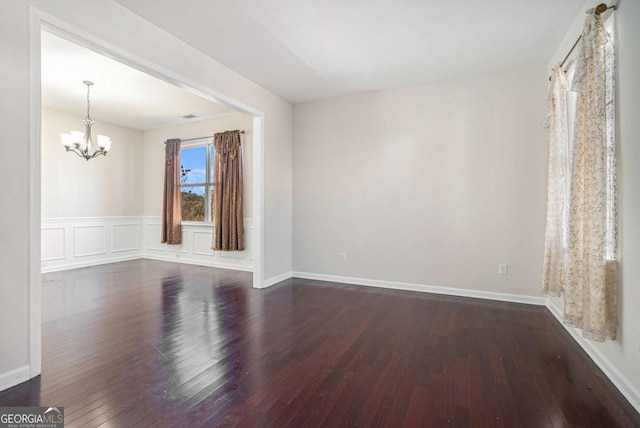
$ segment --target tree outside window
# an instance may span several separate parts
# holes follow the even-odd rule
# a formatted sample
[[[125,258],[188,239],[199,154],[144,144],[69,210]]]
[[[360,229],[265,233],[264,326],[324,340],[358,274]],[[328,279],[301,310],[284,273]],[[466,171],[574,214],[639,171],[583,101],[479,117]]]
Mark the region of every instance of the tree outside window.
[[[212,181],[213,175],[212,171],[213,159],[213,148],[210,140],[203,143],[189,145],[181,148],[181,163],[180,176],[181,198],[182,221],[211,222],[211,206],[213,185]]]

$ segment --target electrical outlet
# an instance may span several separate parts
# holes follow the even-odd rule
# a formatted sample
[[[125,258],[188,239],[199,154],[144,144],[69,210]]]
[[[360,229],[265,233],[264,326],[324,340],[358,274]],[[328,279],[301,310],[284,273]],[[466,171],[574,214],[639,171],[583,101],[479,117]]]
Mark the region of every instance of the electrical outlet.
[[[340,253],[340,263],[346,263],[347,261],[347,257],[346,253]]]
[[[180,258],[182,256],[179,254],[175,254],[176,259],[177,258]]]
[[[508,275],[508,265],[506,264],[499,264],[498,267],[498,274],[501,275]]]

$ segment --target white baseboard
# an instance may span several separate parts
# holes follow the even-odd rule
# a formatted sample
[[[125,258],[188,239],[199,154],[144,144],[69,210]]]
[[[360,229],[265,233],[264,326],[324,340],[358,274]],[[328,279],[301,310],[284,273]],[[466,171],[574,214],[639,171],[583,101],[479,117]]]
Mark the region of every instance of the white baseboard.
[[[282,274],[278,275],[275,276],[265,280],[263,284],[262,288],[266,288],[271,286],[288,279],[293,277],[293,273],[290,271]]]
[[[0,374],[0,391],[2,391],[26,381],[30,379],[30,369],[28,365],[26,365],[16,369]]]
[[[226,269],[244,271],[248,272],[252,272],[253,268],[251,266],[247,266],[232,264],[228,264],[215,261],[203,260],[198,260],[178,258],[169,256],[159,255],[146,253],[142,256],[138,257],[140,258],[164,261],[183,264],[195,265]]]
[[[41,269],[41,273],[48,273],[68,270],[86,267],[108,264],[126,261],[141,259],[144,257],[140,254],[136,254],[134,255],[126,256],[110,258],[108,259],[80,262],[56,266],[42,267]]]
[[[640,413],[640,391],[633,385],[629,381],[625,375],[620,372],[602,352],[598,349],[588,340],[583,337],[579,330],[564,324],[562,312],[548,299],[546,307],[587,354],[636,410]]]
[[[299,278],[350,284],[382,288],[430,293],[455,296],[476,298],[499,301],[537,305],[546,305],[546,297],[512,294],[491,292],[429,285],[421,284],[379,280],[340,276],[293,271],[293,277]]]

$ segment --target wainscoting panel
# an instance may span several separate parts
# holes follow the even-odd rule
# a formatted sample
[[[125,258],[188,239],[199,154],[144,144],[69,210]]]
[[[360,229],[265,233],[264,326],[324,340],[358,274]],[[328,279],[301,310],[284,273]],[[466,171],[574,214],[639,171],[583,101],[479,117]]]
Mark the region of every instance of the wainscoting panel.
[[[164,247],[161,243],[161,223],[149,223],[145,221],[144,226],[143,233],[145,244],[144,250],[159,251],[164,251]]]
[[[135,251],[140,249],[139,241],[140,242],[139,236],[140,226],[138,223],[130,223],[126,224],[112,224],[112,252],[118,252]]]
[[[76,258],[83,257],[106,254],[106,229],[105,225],[93,225],[89,226],[85,225],[79,226],[74,224],[73,229],[73,257]]]
[[[187,254],[189,245],[189,238],[190,234],[185,231],[183,225],[183,230],[181,236],[181,244],[177,245],[164,245],[164,251],[172,253],[178,253]]]
[[[44,262],[65,259],[65,227],[43,227],[41,231],[41,260]]]
[[[193,239],[193,248],[192,250],[193,254],[198,255],[213,256],[215,252],[211,249],[212,245],[213,234],[207,232],[195,231],[192,233]]]
[[[177,246],[161,244],[161,217],[104,217],[43,219],[41,232],[42,250],[41,268],[43,273],[142,258],[156,259],[184,263],[249,271],[253,269],[252,243],[253,227],[252,218],[245,219],[245,250],[240,252],[215,252],[211,250],[213,225],[193,222],[183,224],[182,244]]]
[[[41,234],[42,260],[41,269],[43,273],[141,258],[143,245],[142,237],[143,223],[142,217],[93,217],[89,218],[69,218],[43,219]]]
[[[252,271],[253,267],[252,247],[253,219],[249,218],[244,219],[245,233],[245,250],[238,252],[229,252],[211,251],[213,224],[207,224],[194,222],[184,223],[182,227],[182,244],[175,246],[160,243],[160,231],[161,219],[157,217],[144,217],[144,247],[143,254],[145,258],[232,269]]]

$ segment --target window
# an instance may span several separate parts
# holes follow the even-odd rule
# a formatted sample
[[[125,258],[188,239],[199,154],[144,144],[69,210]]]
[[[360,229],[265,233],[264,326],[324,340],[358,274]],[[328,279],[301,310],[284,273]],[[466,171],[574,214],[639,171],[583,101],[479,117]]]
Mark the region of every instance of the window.
[[[213,170],[213,157],[214,151],[212,141],[204,139],[202,140],[196,140],[193,144],[183,145],[181,151],[181,177],[180,181],[181,193],[181,199],[182,221],[187,221],[210,222],[212,218]]]
[[[569,90],[566,93],[566,127],[567,141],[563,142],[567,147],[558,150],[560,163],[567,173],[563,185],[565,189],[563,193],[565,197],[563,204],[564,209],[562,226],[563,240],[565,250],[568,246],[569,213],[571,181],[573,164],[572,163],[574,147],[578,93],[572,90],[573,84],[576,77],[576,63],[574,57],[569,57],[565,74]],[[616,240],[614,236],[614,229],[616,225],[616,214],[614,210],[615,203],[613,190],[615,186],[616,175],[615,170],[615,149],[611,151],[612,158],[607,160],[605,173],[608,181],[606,200],[606,260],[615,260],[615,251]],[[611,109],[615,108],[612,94],[614,94],[613,81],[607,81],[606,93],[610,96],[606,101]],[[603,24],[612,41],[614,41],[613,20],[613,13]],[[607,128],[615,129],[614,112],[606,115]],[[608,144],[614,144],[615,133],[612,133]],[[613,57],[605,59],[613,62]],[[609,64],[609,69],[613,69],[613,65]]]

